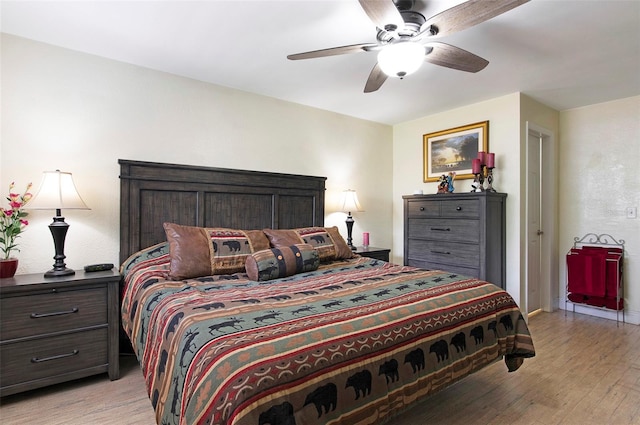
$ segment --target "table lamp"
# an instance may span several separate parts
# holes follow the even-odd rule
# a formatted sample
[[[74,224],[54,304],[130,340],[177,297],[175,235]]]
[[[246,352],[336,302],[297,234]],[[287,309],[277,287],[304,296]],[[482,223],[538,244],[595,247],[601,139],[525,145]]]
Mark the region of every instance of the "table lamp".
[[[69,225],[65,221],[61,214],[61,209],[79,209],[88,210],[88,208],[78,193],[74,184],[71,173],[58,170],[54,171],[45,171],[38,191],[28,204],[28,208],[37,210],[54,209],[57,213],[49,227],[54,241],[55,252],[53,268],[45,273],[44,277],[56,277],[60,276],[73,275],[75,271],[66,267],[64,249],[65,238]]]
[[[341,211],[349,213],[346,221],[348,238],[347,239],[347,243],[350,248],[355,252],[356,248],[352,243],[352,232],[353,228],[354,220],[351,214],[352,211],[359,212],[364,212],[358,200],[357,195],[355,190],[348,189],[348,190],[343,191],[343,199]]]

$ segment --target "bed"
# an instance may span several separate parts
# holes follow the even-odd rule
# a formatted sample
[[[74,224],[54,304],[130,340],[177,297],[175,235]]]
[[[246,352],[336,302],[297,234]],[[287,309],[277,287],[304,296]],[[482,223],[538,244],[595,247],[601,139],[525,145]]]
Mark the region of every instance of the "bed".
[[[522,314],[510,295],[493,284],[448,272],[397,265],[352,254],[336,227],[324,227],[324,178],[121,160],[121,272],[123,276],[122,323],[140,363],[158,424],[251,424],[255,425],[382,424],[429,395],[502,358],[508,371],[516,371],[525,359],[536,354]]]

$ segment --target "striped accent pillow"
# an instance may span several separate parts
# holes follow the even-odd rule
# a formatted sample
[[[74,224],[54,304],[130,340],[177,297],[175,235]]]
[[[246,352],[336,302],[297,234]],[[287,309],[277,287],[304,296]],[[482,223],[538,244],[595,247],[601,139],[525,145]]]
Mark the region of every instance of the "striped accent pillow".
[[[319,266],[320,261],[317,250],[310,245],[306,244],[297,244],[291,246],[269,249],[256,252],[247,257],[245,266],[247,274],[251,280],[258,281],[265,281],[290,276],[299,273],[316,270]]]

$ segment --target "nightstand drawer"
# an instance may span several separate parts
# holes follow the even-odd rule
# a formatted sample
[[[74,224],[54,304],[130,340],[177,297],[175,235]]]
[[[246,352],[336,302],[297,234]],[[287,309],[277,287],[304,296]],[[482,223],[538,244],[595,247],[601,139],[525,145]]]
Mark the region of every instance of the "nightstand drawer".
[[[67,290],[58,290],[30,295],[3,298],[0,302],[0,333],[3,341],[15,338],[23,338],[53,332],[65,331],[84,327],[104,324],[108,323],[107,302],[107,288],[103,286],[98,288]]]
[[[367,247],[357,247],[356,255],[357,254],[361,256],[379,260],[389,262],[389,257],[390,249],[384,248],[378,248],[369,246]]]
[[[469,244],[410,239],[408,242],[410,255],[408,261],[426,261],[439,264],[449,264],[467,268],[477,268],[479,265],[479,253],[477,247]]]
[[[468,242],[477,244],[480,240],[480,231],[477,220],[465,219],[444,221],[439,219],[413,219],[409,218],[409,225],[412,231],[411,237],[417,239],[421,238],[442,241]]]
[[[98,329],[14,343],[4,343],[0,347],[0,384],[3,388],[20,383],[31,381],[104,365],[106,369],[108,362],[107,325],[103,329]]]

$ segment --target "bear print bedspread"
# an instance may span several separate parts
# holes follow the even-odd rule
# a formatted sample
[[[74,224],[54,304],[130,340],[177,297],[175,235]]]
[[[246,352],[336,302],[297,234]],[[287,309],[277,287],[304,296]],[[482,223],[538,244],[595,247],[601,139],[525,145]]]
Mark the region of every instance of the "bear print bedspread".
[[[515,302],[510,295],[493,284],[441,271],[428,271],[361,257],[286,278],[263,282],[250,281],[244,273],[177,281],[167,280],[167,266],[154,265],[127,278],[122,308],[123,324],[140,362],[158,424],[227,424],[248,425],[381,424],[419,399],[424,398],[502,357],[510,371],[516,370],[526,358],[534,355],[534,349],[528,329]]]

